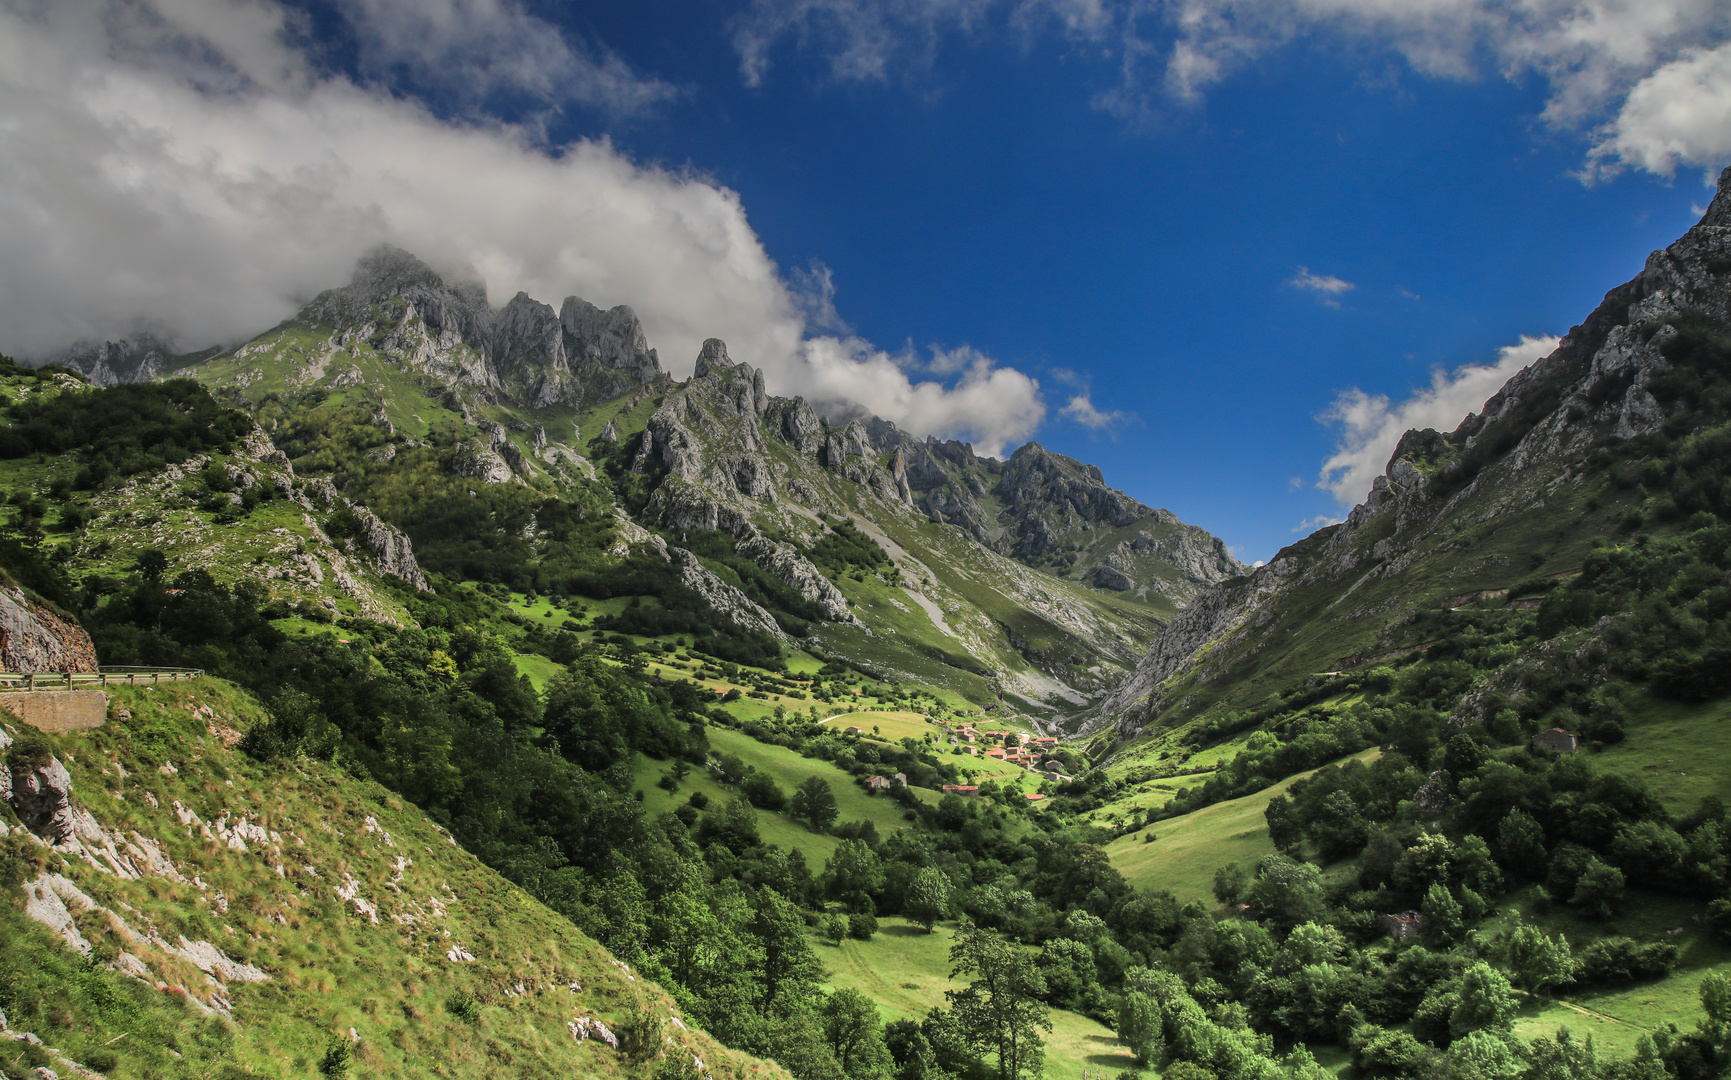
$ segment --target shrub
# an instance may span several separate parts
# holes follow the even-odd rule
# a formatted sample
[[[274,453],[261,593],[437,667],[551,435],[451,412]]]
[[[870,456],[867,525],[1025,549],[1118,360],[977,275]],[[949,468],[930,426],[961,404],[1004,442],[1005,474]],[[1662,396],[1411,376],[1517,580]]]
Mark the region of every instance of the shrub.
[[[448,997],[445,1003],[445,1007],[448,1013],[458,1019],[471,1024],[478,1022],[480,1018],[479,1004],[471,994],[464,990],[457,990]]]

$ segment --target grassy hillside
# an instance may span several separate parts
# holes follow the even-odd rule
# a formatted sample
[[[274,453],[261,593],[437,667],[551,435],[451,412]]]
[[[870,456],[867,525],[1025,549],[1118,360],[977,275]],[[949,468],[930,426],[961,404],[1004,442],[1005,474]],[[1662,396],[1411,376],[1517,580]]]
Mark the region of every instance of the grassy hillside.
[[[954,925],[939,925],[931,934],[902,918],[884,918],[878,935],[868,941],[848,939],[834,945],[818,940],[819,954],[829,968],[828,985],[833,988],[858,990],[880,1006],[887,1020],[922,1020],[932,1008],[945,1008],[945,992],[960,989],[963,984],[950,978],[949,952],[954,940]],[[1045,1036],[1046,1063],[1043,1075],[1053,1080],[1074,1080],[1106,1070],[1115,1073],[1134,1066],[1134,1056],[1111,1029],[1083,1015],[1060,1009],[1051,1012],[1052,1031]]]
[[[1140,889],[1166,889],[1182,900],[1198,900],[1213,904],[1212,887],[1215,870],[1229,862],[1249,867],[1277,850],[1269,838],[1265,812],[1271,798],[1286,793],[1302,776],[1291,776],[1262,791],[1235,799],[1227,800],[1178,817],[1162,820],[1140,831],[1121,836],[1106,847],[1115,868]],[[1355,760],[1372,761],[1381,751],[1373,750],[1354,755]],[[1111,811],[1133,808],[1137,805],[1133,798],[1127,806],[1112,804]]]
[[[600,946],[459,847],[426,816],[382,788],[319,762],[262,764],[228,745],[262,718],[256,701],[225,683],[210,680],[112,692],[114,719],[97,731],[32,738],[69,767],[75,799],[123,852],[152,847],[165,859],[133,881],[115,875],[111,863],[40,847],[8,807],[0,815],[10,832],[0,866],[9,901],[0,905],[0,1004],[12,1026],[113,1077],[303,1076],[319,1071],[399,1076],[651,1075],[657,1063],[631,1060],[599,1042],[575,1040],[566,1021],[590,1015],[618,1030],[641,1008],[664,1020],[678,1011],[652,982],[628,976]],[[89,961],[20,909],[21,885],[61,873],[100,908],[75,913],[78,935],[89,944]],[[691,1048],[718,1076],[774,1076],[778,1069],[723,1049],[702,1032],[669,1028],[677,1044]],[[253,965],[264,979],[209,978],[189,961],[183,942],[208,942],[237,964]],[[141,982],[115,970],[124,952],[150,969]],[[9,1072],[37,1052],[23,1043],[0,1056]]]

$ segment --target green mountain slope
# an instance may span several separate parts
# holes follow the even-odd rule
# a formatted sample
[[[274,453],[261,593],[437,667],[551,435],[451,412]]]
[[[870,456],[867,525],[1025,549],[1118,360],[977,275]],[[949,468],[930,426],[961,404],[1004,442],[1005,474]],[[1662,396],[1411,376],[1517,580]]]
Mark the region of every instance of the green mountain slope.
[[[1236,713],[1241,718],[1320,673],[1351,672],[1423,653],[1456,655],[1459,649],[1437,648],[1470,622],[1481,637],[1502,637],[1507,652],[1474,661],[1480,671],[1508,666],[1507,683],[1532,659],[1518,650],[1586,619],[1575,575],[1627,559],[1613,552],[1713,527],[1727,509],[1722,492],[1724,427],[1731,413],[1726,394],[1731,198],[1723,184],[1704,220],[1668,249],[1654,254],[1640,276],[1618,289],[1548,357],[1522,372],[1452,433],[1409,431],[1368,498],[1347,519],[1285,549],[1264,566],[1205,593],[1173,622],[1127,680],[1082,721],[1090,729],[1109,725],[1120,738]],[[1480,697],[1461,700],[1456,725],[1490,718]],[[1538,626],[1523,632],[1512,625],[1539,608]],[[1611,614],[1616,604],[1608,598],[1591,616]],[[1649,581],[1622,600],[1653,591]]]
[[[318,761],[265,764],[230,747],[242,732],[265,719],[253,698],[218,680],[202,680],[113,692],[110,722],[96,730],[51,737],[9,721],[0,726],[10,792],[34,791],[0,802],[0,878],[9,896],[0,906],[0,1005],[11,1028],[46,1044],[0,1042],[0,1071],[39,1065],[71,1075],[68,1059],[116,1077],[370,1075],[413,1076],[646,1076],[696,1057],[713,1076],[782,1076],[774,1066],[727,1050],[699,1030],[670,1023],[681,1011],[654,984],[624,969],[600,946],[473,857],[425,815],[384,789]],[[643,1010],[671,1040],[633,1058],[600,1040],[576,1038],[570,1022],[588,1017],[625,1033]]]

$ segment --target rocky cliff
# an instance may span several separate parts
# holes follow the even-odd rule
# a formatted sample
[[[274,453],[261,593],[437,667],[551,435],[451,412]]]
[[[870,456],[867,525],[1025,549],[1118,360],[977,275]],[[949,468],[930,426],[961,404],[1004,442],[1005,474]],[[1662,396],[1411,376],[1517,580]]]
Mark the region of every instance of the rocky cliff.
[[[98,342],[85,341],[41,358],[41,364],[57,364],[79,372],[93,384],[104,387],[151,380],[160,376],[177,366],[180,361],[167,341],[148,333],[142,333],[130,338]]]
[[[11,672],[64,672],[91,673],[98,671],[96,654],[90,638],[76,620],[54,609],[0,573],[0,670]]]
[[[1416,615],[1537,575],[1571,573],[1599,534],[1625,525],[1648,492],[1605,483],[1612,462],[1646,460],[1642,441],[1676,420],[1686,433],[1699,423],[1689,368],[1721,363],[1731,319],[1731,169],[1701,221],[1667,249],[1652,253],[1638,277],[1616,289],[1546,357],[1519,373],[1453,432],[1409,431],[1366,499],[1345,520],[1285,549],[1262,568],[1212,587],[1173,620],[1126,681],[1078,722],[1085,727],[1113,724],[1124,738],[1154,723],[1169,725],[1257,680],[1351,667],[1425,646],[1405,639]]]

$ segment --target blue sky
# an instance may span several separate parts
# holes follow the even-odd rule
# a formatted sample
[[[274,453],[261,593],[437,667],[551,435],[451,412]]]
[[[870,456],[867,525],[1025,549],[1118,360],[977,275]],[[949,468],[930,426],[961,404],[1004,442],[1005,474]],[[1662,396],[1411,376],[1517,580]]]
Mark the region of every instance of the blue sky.
[[[19,330],[25,347],[150,314],[188,343],[232,333],[324,284],[349,243],[379,235],[479,272],[499,303],[519,286],[554,302],[566,291],[639,308],[669,368],[688,374],[694,338],[713,332],[770,373],[771,390],[860,400],[909,427],[1008,448],[1028,438],[1103,467],[1109,483],[1221,535],[1244,560],[1261,559],[1349,507],[1407,421],[1454,422],[1542,346],[1521,340],[1561,334],[1699,216],[1709,170],[1731,159],[1731,21],[1721,5],[1683,0],[1506,5],[1445,0],[1421,20],[1382,0],[1043,0],[642,0],[628,4],[373,0],[288,8],[261,0],[183,0],[202,20],[163,8],[154,30],[54,15],[9,28],[61,48],[66,72],[99,55],[129,64],[105,98],[74,81],[44,120],[89,133],[86,156],[159,177],[30,206],[44,220],[138,219],[138,261],[91,305]],[[177,278],[212,299],[202,306],[137,283],[162,270],[163,221],[176,222]],[[169,134],[147,146],[117,135],[116,113]],[[44,175],[0,174],[0,193],[49,189]],[[26,305],[34,286],[0,275],[0,304]],[[164,76],[161,56],[194,57],[208,68]],[[268,226],[229,220],[266,199]],[[16,86],[0,86],[0,111],[24,109]],[[35,266],[38,281],[72,269]]]

